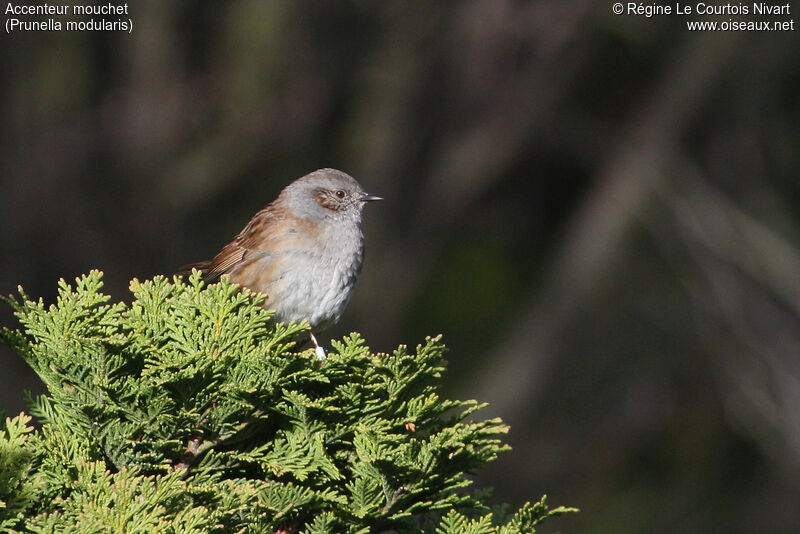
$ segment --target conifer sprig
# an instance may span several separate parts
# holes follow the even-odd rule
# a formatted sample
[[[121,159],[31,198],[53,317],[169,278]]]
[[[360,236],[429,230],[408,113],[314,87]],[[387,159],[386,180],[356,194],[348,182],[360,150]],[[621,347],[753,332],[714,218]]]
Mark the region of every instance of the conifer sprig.
[[[60,280],[57,302],[49,307],[24,295],[4,300],[13,307],[23,330],[0,330],[0,340],[20,354],[41,377],[49,393],[32,401],[31,409],[41,426],[34,431],[26,414],[7,420],[0,430],[0,532],[300,532],[309,533],[358,532],[529,533],[540,520],[572,509],[547,507],[544,500],[509,517],[484,505],[482,493],[467,491],[471,474],[509,448],[498,438],[509,429],[498,419],[480,421],[470,416],[483,406],[475,401],[444,400],[440,395],[444,348],[439,337],[429,338],[412,352],[402,345],[391,354],[372,353],[357,333],[333,343],[327,359],[320,364],[310,349],[299,350],[296,343],[308,325],[275,323],[261,305],[263,298],[226,281],[207,286],[196,271],[188,279],[156,277],[151,281],[132,281],[133,302],[111,304],[102,292],[102,273],[93,271],[70,285]]]

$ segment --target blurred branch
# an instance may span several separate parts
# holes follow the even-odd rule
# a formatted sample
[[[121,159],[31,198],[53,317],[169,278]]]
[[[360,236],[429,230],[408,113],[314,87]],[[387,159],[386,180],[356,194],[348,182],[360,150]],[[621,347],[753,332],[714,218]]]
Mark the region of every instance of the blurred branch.
[[[391,338],[401,323],[401,315],[426,281],[447,237],[461,217],[468,217],[472,206],[490,188],[504,178],[509,168],[525,156],[538,125],[547,122],[556,106],[587,61],[589,49],[582,46],[573,51],[567,46],[581,39],[580,30],[593,6],[588,2],[578,3],[568,10],[561,9],[558,2],[547,2],[526,7],[507,2],[477,2],[460,12],[450,36],[452,43],[446,50],[451,101],[443,102],[451,112],[444,117],[424,163],[425,175],[414,179],[420,186],[409,191],[406,187],[409,180],[402,172],[411,150],[389,150],[381,153],[381,158],[367,155],[370,167],[363,172],[371,176],[383,176],[388,198],[397,198],[397,210],[407,219],[413,214],[413,224],[399,225],[392,233],[378,229],[374,241],[382,243],[383,255],[369,258],[371,266],[362,277],[362,285],[379,285],[377,281],[393,280],[392,293],[376,291],[356,293],[362,309],[383,309],[382,315],[368,314],[358,319],[365,331]],[[404,70],[373,82],[418,77],[428,56],[424,51],[424,40],[420,40],[418,53],[398,52],[398,47],[407,47],[406,40],[387,38],[387,44],[374,62],[381,65],[399,65]],[[413,147],[420,129],[393,131],[408,125],[406,121],[394,121],[386,145]],[[370,89],[368,94],[381,95],[381,101],[398,102],[411,100],[406,83]],[[558,32],[545,33],[547,38],[537,41],[543,16],[557,17],[561,23]],[[399,35],[418,35],[409,27],[419,24],[416,18],[393,20],[392,30]],[[356,115],[363,117],[363,131],[372,132],[371,117],[376,109],[372,100],[364,99],[363,110]],[[530,55],[518,64],[508,61],[509,53],[528,49]],[[397,56],[407,61],[387,61]],[[441,32],[437,25],[430,31]]]
[[[692,298],[695,323],[706,350],[714,357],[718,385],[722,390],[730,418],[742,434],[753,437],[776,466],[800,472],[800,422],[796,415],[800,409],[800,311],[800,251],[773,230],[746,213],[709,184],[706,176],[685,161],[680,173],[683,178],[659,195],[671,211],[675,225],[665,228],[652,224],[658,241],[665,241],[671,235],[679,236],[683,246],[664,249],[670,262],[684,266],[688,263],[702,275],[686,277],[687,291]]]
[[[740,37],[732,34],[720,35],[696,34],[679,49],[648,100],[642,104],[619,148],[599,173],[595,186],[573,218],[537,292],[529,296],[504,337],[505,342],[487,359],[493,372],[483,374],[478,397],[490,401],[493,409],[509,417],[536,397],[550,361],[558,354],[556,344],[570,317],[601,290],[632,224],[649,203],[656,188],[669,178],[667,172],[677,140],[716,86],[736,52]]]

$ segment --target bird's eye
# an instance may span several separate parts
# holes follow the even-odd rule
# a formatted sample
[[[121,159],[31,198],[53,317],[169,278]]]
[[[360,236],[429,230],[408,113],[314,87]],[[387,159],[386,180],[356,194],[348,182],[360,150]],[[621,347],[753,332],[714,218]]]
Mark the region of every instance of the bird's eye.
[[[341,199],[345,198],[346,194],[345,191],[341,190],[337,190],[336,192],[335,190],[335,195],[340,199]]]

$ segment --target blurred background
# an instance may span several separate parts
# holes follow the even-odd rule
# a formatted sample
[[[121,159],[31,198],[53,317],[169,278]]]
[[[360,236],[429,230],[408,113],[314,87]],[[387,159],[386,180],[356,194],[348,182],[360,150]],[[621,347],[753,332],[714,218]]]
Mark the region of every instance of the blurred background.
[[[387,201],[366,207],[365,227],[367,254],[360,282],[341,323],[324,338],[359,330],[374,350],[387,351],[441,332],[450,348],[447,395],[491,402],[485,413],[510,422],[512,451],[481,473],[478,484],[495,486],[495,499],[518,505],[547,492],[551,503],[578,506],[582,513],[547,522],[541,531],[616,533],[800,533],[800,136],[800,40],[797,32],[689,32],[684,17],[615,16],[608,1],[314,2],[242,0],[234,2],[128,1],[134,32],[27,32],[0,35],[0,294],[11,294],[20,283],[30,295],[53,300],[57,281],[100,268],[113,299],[129,300],[128,280],[172,273],[182,264],[210,258],[291,180],[322,166],[342,169]],[[11,415],[26,407],[21,390],[42,391],[39,382],[17,355],[0,346],[0,409]],[[0,306],[0,325],[16,325],[8,307]],[[753,16],[698,20],[760,20]]]

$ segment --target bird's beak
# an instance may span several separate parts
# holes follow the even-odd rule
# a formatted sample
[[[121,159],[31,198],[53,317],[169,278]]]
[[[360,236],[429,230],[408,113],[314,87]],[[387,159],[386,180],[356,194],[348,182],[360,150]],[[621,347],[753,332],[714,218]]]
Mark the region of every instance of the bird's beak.
[[[364,202],[375,201],[379,201],[384,199],[381,197],[369,194],[365,194],[359,198],[360,201]]]

